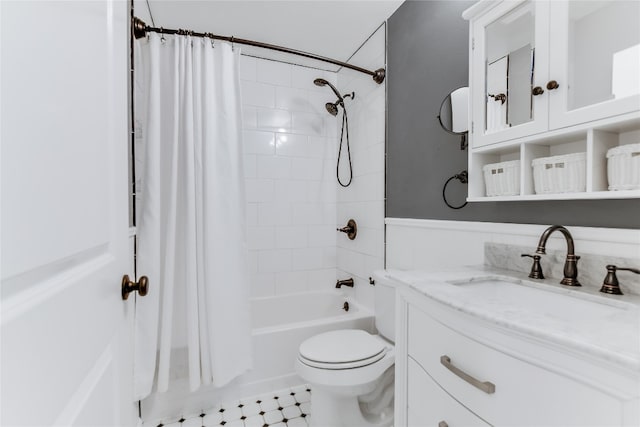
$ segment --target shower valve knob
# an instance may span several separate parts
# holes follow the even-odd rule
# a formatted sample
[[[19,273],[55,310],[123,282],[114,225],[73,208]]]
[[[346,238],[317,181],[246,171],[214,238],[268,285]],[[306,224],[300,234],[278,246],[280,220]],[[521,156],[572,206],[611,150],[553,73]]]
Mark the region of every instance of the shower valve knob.
[[[140,296],[143,296],[147,295],[149,287],[148,278],[142,275],[137,283],[130,280],[129,275],[124,275],[122,279],[121,286],[121,294],[123,300],[127,300],[130,293],[136,291],[137,291]]]
[[[357,225],[355,221],[356,220],[350,219],[349,220],[346,226],[341,228],[337,228],[337,232],[338,231],[348,234],[347,235],[350,240],[354,240],[356,238],[357,232]]]

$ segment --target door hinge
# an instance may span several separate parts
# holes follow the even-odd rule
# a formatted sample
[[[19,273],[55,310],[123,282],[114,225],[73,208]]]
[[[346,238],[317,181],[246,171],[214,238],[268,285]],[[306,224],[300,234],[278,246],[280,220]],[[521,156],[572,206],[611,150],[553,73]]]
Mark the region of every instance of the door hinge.
[[[474,123],[472,120],[471,128],[471,132],[473,135],[474,131]]]
[[[472,50],[475,50],[475,38],[472,38]]]

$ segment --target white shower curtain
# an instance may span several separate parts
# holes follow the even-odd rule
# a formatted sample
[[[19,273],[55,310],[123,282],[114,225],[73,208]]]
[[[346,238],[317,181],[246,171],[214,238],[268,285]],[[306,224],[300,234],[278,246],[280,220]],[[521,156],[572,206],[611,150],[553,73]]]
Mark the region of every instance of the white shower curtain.
[[[137,122],[143,129],[142,138],[136,140],[137,210],[137,272],[150,278],[150,292],[143,298],[137,298],[134,372],[135,398],[140,399],[151,393],[156,373],[157,391],[167,391],[169,384],[172,348],[186,346],[189,382],[192,391],[203,385],[222,386],[251,368],[251,337],[245,220],[245,205],[241,137],[241,111],[238,67],[240,50],[226,43],[182,36],[164,36],[153,33],[137,46],[136,85],[138,112],[146,111]]]

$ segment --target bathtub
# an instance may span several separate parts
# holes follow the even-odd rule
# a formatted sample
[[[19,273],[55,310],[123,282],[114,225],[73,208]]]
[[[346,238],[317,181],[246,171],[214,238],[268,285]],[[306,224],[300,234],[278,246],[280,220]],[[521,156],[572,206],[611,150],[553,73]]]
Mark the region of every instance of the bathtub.
[[[339,329],[362,329],[372,333],[374,328],[373,314],[350,299],[345,297],[338,291],[332,292],[311,292],[285,295],[272,297],[256,298],[252,300],[253,348],[254,369],[245,378],[250,382],[290,375],[294,375],[294,364],[300,344],[309,337],[327,331]],[[344,302],[348,302],[349,310],[344,311]]]
[[[315,291],[268,297],[255,298],[251,300],[252,321],[253,369],[235,380],[224,388],[202,387],[197,392],[189,392],[186,358],[186,347],[172,350],[171,365],[171,382],[168,393],[154,393],[142,402],[142,412],[144,420],[157,420],[177,414],[195,413],[201,410],[214,406],[216,402],[224,402],[261,394],[301,384],[302,380],[295,374],[294,365],[299,346],[305,339],[323,332],[339,329],[361,329],[373,333],[375,329],[373,313],[361,306],[350,298],[344,297],[340,291]],[[349,311],[344,310],[344,302],[348,303]]]

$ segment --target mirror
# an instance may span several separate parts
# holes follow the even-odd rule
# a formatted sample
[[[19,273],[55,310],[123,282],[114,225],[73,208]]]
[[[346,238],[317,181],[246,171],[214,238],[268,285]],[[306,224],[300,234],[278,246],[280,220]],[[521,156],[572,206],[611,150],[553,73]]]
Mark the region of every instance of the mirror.
[[[535,20],[533,4],[529,0],[506,15],[488,25],[486,29],[486,46],[485,53],[486,75],[486,105],[485,132],[496,132],[511,127],[527,123],[533,120],[533,101],[532,96],[537,95],[532,89],[534,74],[535,37],[534,32]]]
[[[461,150],[466,149],[466,136],[468,132],[468,97],[469,87],[462,87],[453,91],[446,96],[442,102],[438,118],[442,128],[449,133],[461,136]]]

